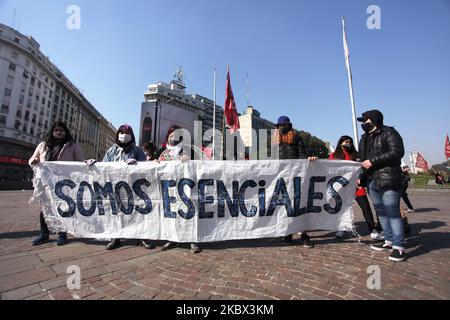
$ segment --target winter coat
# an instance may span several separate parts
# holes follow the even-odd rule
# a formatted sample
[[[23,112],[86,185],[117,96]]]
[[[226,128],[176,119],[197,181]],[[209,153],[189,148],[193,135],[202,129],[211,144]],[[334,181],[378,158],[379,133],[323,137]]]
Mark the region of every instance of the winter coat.
[[[299,133],[292,129],[293,138],[291,143],[287,143],[282,141],[278,141],[280,136],[275,135],[273,143],[275,144],[279,144],[279,159],[307,159],[308,155],[306,149],[305,144]]]
[[[57,161],[79,161],[81,162],[85,160],[85,158],[81,148],[79,144],[73,141],[69,141],[63,146],[58,156]],[[32,156],[29,160],[29,165],[34,159],[38,159],[40,163],[46,161],[46,156],[48,149],[44,140],[36,148]]]
[[[392,127],[382,126],[372,133],[364,133],[359,144],[359,153],[358,157],[360,161],[370,160],[373,166],[368,170],[363,170],[360,177],[362,182],[373,180],[376,185],[379,189],[402,189],[403,174],[401,167],[401,160],[404,155],[404,148],[403,141],[399,133]]]
[[[129,159],[134,159],[137,161],[146,161],[146,156],[143,150],[139,147],[134,144],[130,146],[128,152],[123,148],[115,144],[106,152],[102,162],[116,162],[125,161]]]

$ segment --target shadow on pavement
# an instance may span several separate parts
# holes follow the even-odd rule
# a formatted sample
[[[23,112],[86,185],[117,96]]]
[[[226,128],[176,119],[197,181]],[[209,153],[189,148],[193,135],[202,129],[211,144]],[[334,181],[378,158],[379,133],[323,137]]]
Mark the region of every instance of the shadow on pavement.
[[[12,239],[27,238],[31,238],[36,236],[39,235],[39,231],[15,231],[17,232],[0,233],[0,239]]]

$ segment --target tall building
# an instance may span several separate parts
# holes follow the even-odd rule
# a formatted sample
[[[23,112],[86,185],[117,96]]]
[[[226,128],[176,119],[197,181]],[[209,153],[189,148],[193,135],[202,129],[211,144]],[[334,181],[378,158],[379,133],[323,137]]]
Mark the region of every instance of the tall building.
[[[200,135],[200,129],[203,138],[204,133],[213,127],[213,120],[214,102],[207,98],[197,94],[186,94],[182,70],[180,67],[170,84],[160,82],[148,85],[148,89],[144,94],[144,101],[141,106],[140,135],[140,144],[146,141],[152,141],[159,146],[165,142],[166,134],[170,126],[177,125],[190,131],[192,139],[194,139],[194,133],[196,129]],[[216,105],[216,111],[215,126],[216,130],[222,131],[223,121],[223,107]],[[195,128],[194,121],[201,121],[201,128]],[[202,142],[204,147],[212,142],[212,137],[209,142]],[[215,143],[221,143],[219,136]]]
[[[240,128],[240,134],[244,143],[246,149],[246,153],[250,155],[252,147],[257,149],[259,154],[253,154],[252,157],[254,159],[259,159],[260,155],[259,151],[264,150],[262,149],[270,150],[271,138],[271,130],[276,128],[276,124],[272,122],[261,117],[261,114],[252,106],[248,106],[244,115],[239,116]],[[263,131],[266,135],[267,139],[267,143],[263,145],[263,141],[260,141],[261,138],[259,129]]]
[[[29,187],[32,173],[27,163],[37,145],[49,131],[54,121],[59,120],[65,121],[76,140],[81,146],[86,157],[98,159],[103,156],[115,136],[115,129],[95,108],[58,68],[41,52],[39,43],[32,36],[25,36],[4,24],[0,24],[0,101],[1,105],[0,114],[0,189]]]

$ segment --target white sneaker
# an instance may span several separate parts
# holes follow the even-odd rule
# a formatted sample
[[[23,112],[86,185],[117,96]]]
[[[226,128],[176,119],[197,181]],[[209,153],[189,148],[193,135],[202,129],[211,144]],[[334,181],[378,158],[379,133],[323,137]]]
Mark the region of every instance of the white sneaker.
[[[416,211],[413,209],[406,209],[405,211],[408,213],[413,213]]]
[[[377,230],[373,230],[371,234],[370,235],[371,238],[375,240],[384,240],[384,236],[383,232],[378,232]]]
[[[340,238],[340,239],[344,238],[345,232],[343,231],[338,231],[336,234],[336,238]]]

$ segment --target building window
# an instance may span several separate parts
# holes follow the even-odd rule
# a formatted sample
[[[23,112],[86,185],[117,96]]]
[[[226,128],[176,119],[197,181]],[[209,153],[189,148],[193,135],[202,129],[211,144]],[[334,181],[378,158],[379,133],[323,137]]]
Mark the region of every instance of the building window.
[[[38,81],[38,87],[40,90],[41,86],[41,81]]]
[[[15,71],[16,69],[16,65],[12,63],[10,63],[9,68],[10,70]]]
[[[1,108],[1,113],[8,114],[9,114],[9,106],[4,104],[3,104]]]
[[[17,37],[16,36],[14,40],[15,42],[16,43],[20,43],[20,39]]]
[[[24,119],[27,121],[29,121],[29,117],[30,113],[31,112],[27,111],[26,110]]]
[[[30,134],[34,135],[34,127],[31,127],[30,130]]]
[[[19,99],[19,103],[22,104],[23,104],[24,100],[24,95],[22,94],[20,94]]]
[[[5,83],[12,85],[13,85],[14,81],[14,77],[10,75],[7,76],[7,82]]]
[[[31,76],[30,84],[33,86],[34,86],[35,80],[34,76]]]
[[[12,54],[12,58],[15,60],[17,60],[18,56],[18,53],[17,52],[13,52]]]
[[[28,125],[24,124],[22,130],[22,131],[26,133],[27,131],[27,126]]]
[[[21,122],[18,120],[16,120],[15,123],[14,127],[16,130],[20,130],[19,129],[21,125]]]
[[[8,88],[5,88],[5,94],[4,92],[5,96],[10,97],[11,97],[12,90]]]
[[[6,125],[6,116],[2,115],[0,115],[0,125]]]
[[[33,114],[31,122],[34,124],[36,124],[36,118],[37,118],[36,114]]]
[[[16,115],[17,118],[21,118],[22,116],[22,111],[21,110],[17,110]]]

